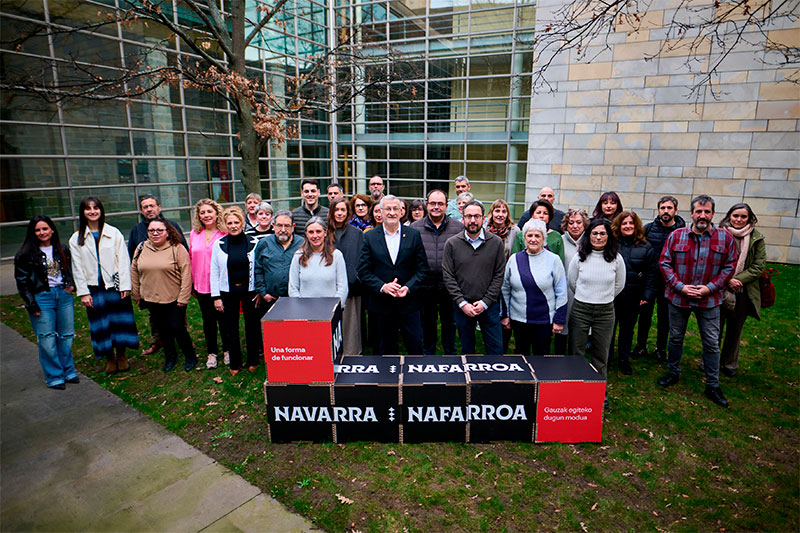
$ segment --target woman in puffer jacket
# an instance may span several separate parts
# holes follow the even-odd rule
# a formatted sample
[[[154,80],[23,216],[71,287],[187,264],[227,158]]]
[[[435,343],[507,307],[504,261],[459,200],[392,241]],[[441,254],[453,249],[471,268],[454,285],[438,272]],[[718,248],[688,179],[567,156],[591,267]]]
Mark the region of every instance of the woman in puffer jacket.
[[[626,270],[626,281],[624,289],[615,299],[615,313],[616,321],[619,326],[618,349],[618,365],[623,374],[632,375],[630,360],[634,329],[639,315],[639,308],[652,301],[655,296],[658,255],[644,237],[644,227],[638,215],[632,211],[623,211],[614,218],[612,229],[620,244],[619,253],[625,262]],[[609,354],[613,354],[613,334],[612,344]]]

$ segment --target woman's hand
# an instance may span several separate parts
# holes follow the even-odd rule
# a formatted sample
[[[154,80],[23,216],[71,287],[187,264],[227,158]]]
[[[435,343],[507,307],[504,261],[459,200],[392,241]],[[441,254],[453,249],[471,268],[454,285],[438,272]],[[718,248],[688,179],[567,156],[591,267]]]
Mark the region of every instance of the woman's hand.
[[[743,286],[742,282],[740,280],[733,278],[731,278],[728,283],[728,285],[732,290],[737,291],[741,290]]]
[[[187,303],[185,303],[177,302],[177,306],[180,308],[184,308],[187,307]]]
[[[92,295],[85,295],[80,297],[82,305],[83,305],[88,308],[93,308],[93,300],[91,296]]]
[[[555,324],[554,322],[552,329],[553,333],[559,334],[563,332],[564,326],[563,324]]]
[[[648,301],[646,300],[640,300],[640,304],[638,305],[643,306],[644,306],[648,304]]]
[[[64,289],[64,291],[68,294],[72,294],[76,288],[72,285],[69,286]]]
[[[214,301],[214,305],[215,309],[219,312],[224,312],[224,306],[221,300],[218,299]]]
[[[511,328],[510,323],[510,318],[506,317],[501,319],[501,324],[504,329],[509,329]]]
[[[127,298],[129,296],[130,292],[131,291],[120,291],[120,298],[123,299]]]

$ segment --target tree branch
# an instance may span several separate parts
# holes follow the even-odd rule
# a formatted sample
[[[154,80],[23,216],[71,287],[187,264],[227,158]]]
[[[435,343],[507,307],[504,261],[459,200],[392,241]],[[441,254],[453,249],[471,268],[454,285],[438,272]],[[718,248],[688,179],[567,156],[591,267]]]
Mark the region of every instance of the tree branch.
[[[245,46],[249,46],[252,41],[271,20],[286,3],[289,0],[278,0],[275,6],[274,6],[268,11],[266,11],[264,15],[246,38],[244,42]]]

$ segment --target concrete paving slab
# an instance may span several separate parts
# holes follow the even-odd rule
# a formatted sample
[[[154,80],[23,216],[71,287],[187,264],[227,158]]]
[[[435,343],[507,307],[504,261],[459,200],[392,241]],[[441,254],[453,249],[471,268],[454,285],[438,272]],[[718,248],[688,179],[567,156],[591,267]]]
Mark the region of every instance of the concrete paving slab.
[[[6,326],[0,324],[0,464],[0,531],[201,531],[213,527],[215,531],[312,531],[313,524],[289,511],[261,491],[83,376],[80,384],[70,386],[64,391],[50,390],[44,384],[38,362],[37,347]]]

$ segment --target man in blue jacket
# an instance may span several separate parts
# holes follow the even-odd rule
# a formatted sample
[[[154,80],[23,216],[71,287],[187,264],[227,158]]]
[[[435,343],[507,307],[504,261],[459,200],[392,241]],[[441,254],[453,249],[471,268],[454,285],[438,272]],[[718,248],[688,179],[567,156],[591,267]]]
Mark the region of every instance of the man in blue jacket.
[[[266,304],[263,309],[265,314],[279,297],[288,296],[289,272],[293,255],[303,242],[304,238],[294,234],[295,226],[292,212],[287,210],[280,210],[275,215],[273,224],[274,234],[268,235],[260,240],[254,251],[254,288]]]

